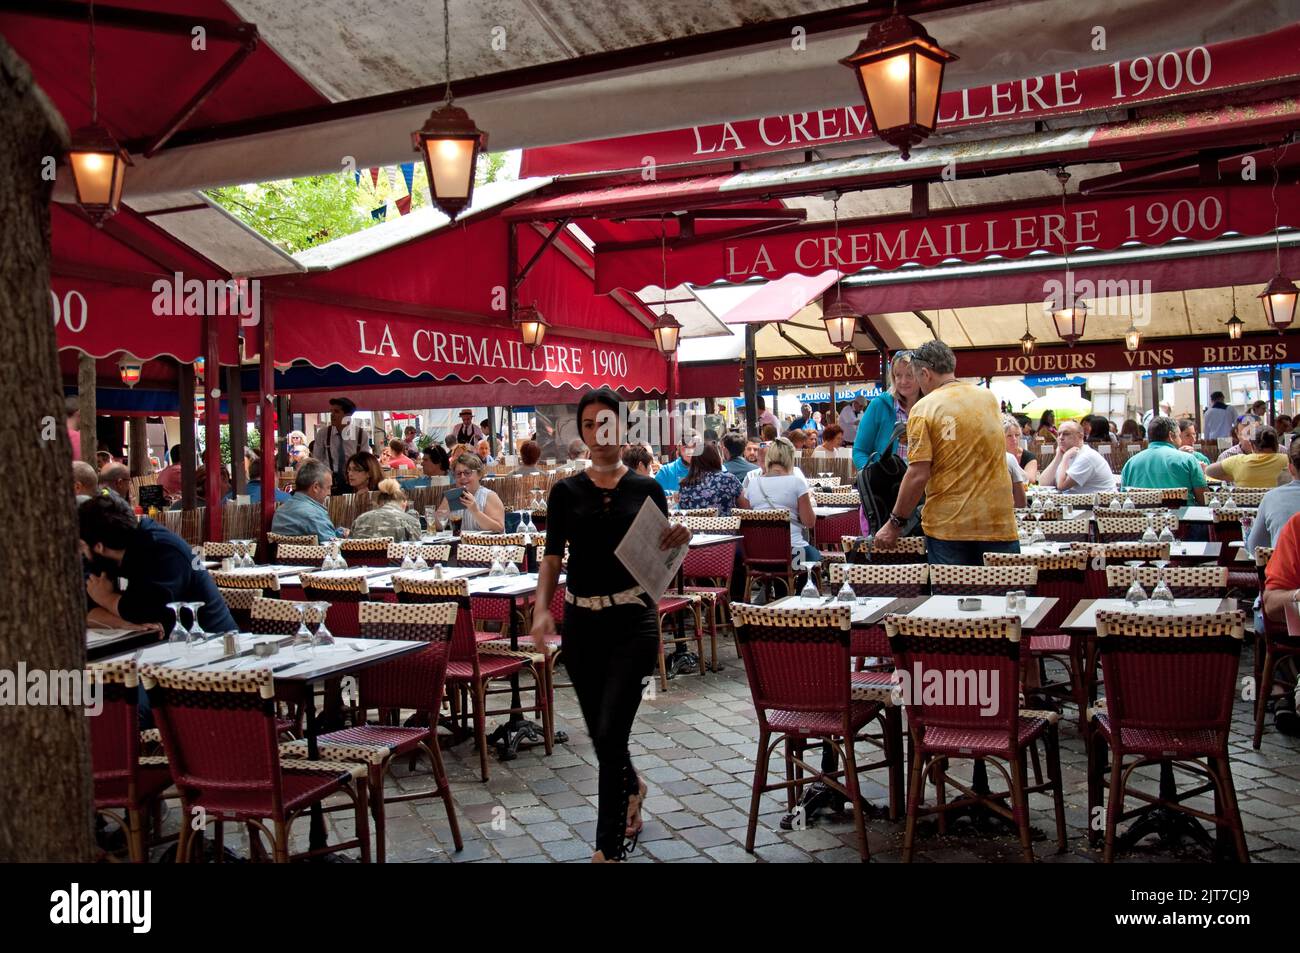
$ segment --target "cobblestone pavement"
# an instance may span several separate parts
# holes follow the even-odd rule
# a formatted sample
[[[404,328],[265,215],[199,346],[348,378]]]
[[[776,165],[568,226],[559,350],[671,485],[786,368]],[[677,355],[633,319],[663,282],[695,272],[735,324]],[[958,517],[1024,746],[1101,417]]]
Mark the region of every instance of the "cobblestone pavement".
[[[800,830],[780,831],[784,797],[765,795],[754,855],[743,848],[757,735],[748,686],[730,638],[719,638],[722,672],[678,677],[642,704],[632,738],[631,757],[649,786],[643,835],[631,862],[859,862],[851,816],[822,815]],[[557,690],[557,725],[570,735],[548,758],[539,746],[521,751],[518,758],[505,763],[490,755],[490,781],[481,783],[472,740],[443,747],[465,848],[455,854],[442,803],[429,800],[388,804],[388,862],[511,862],[589,861],[593,848],[597,778],[594,754],[571,688]],[[1280,735],[1269,720],[1260,751],[1250,749],[1251,706],[1240,698],[1233,717],[1232,769],[1252,858],[1255,862],[1300,862],[1300,739]],[[1030,796],[1036,858],[1043,862],[1099,862],[1101,854],[1086,845],[1086,758],[1070,708],[1061,722],[1062,760],[1068,832],[1067,853],[1056,855],[1050,797]],[[918,828],[915,862],[1021,861],[1015,830],[989,832],[960,821],[940,837],[932,824]],[[1207,862],[1210,854],[1195,846],[1165,847],[1153,836],[1119,859],[1126,862]],[[904,823],[882,819],[867,822],[872,861],[899,862]],[[390,789],[421,790],[429,785],[422,761],[412,775],[404,762],[389,776]],[[864,795],[875,805],[887,805],[884,770],[864,774]],[[351,835],[350,813],[327,814],[333,838]],[[294,825],[294,850],[306,848],[307,822]],[[1240,662],[1243,676],[1252,672],[1249,647]],[[1156,773],[1153,767],[1142,787],[1155,791]],[[241,838],[227,838],[237,852],[243,853]],[[167,826],[174,827],[178,814],[173,808]],[[1212,801],[1203,796],[1203,809],[1212,810]]]

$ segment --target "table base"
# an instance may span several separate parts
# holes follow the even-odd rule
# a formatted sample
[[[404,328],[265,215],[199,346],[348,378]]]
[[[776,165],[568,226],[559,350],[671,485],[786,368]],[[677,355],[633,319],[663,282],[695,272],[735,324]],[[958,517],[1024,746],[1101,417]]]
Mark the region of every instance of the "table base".
[[[1185,837],[1214,853],[1215,843],[1209,832],[1193,817],[1180,811],[1157,805],[1134,820],[1127,831],[1116,837],[1116,849],[1129,850],[1145,837],[1153,833],[1157,834],[1163,847],[1176,847]],[[1178,797],[1172,764],[1166,761],[1161,763],[1160,774],[1159,795],[1162,800],[1173,801]]]
[[[504,722],[488,736],[487,741],[497,747],[499,761],[509,761],[517,758],[520,745],[524,742],[531,744],[542,744],[545,740],[544,728],[540,723],[520,718]],[[568,734],[562,730],[556,729],[553,743],[562,744],[568,742]]]

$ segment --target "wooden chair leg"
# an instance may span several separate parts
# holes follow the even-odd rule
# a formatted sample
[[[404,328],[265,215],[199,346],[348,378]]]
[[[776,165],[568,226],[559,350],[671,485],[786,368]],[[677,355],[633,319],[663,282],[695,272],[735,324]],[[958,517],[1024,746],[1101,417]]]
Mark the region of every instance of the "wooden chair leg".
[[[1265,657],[1261,677],[1256,686],[1257,698],[1255,723],[1252,741],[1252,747],[1256,750],[1260,749],[1267,710],[1267,702],[1271,696],[1273,679],[1276,663],[1275,657],[1266,640]]]
[[[381,864],[386,862],[386,828],[384,783],[387,761],[385,764],[371,767],[368,782],[370,786],[370,808],[374,823],[375,847],[376,862]]]
[[[1218,782],[1216,786],[1216,797],[1221,803],[1215,814],[1224,819],[1230,831],[1238,861],[1243,864],[1250,862],[1249,851],[1245,838],[1243,824],[1238,805],[1231,770],[1230,761],[1227,757],[1220,759],[1209,759],[1211,768]]]
[[[760,727],[754,777],[752,785],[751,802],[748,819],[745,849],[748,853],[753,853],[763,790],[767,786],[768,768],[767,748],[771,733],[764,727]]]
[[[845,784],[852,804],[854,821],[858,839],[860,856],[863,863],[869,861],[870,855],[866,832],[864,811],[860,794],[858,773],[854,750],[853,737],[844,737]]]
[[[1103,863],[1113,863],[1116,829],[1124,800],[1124,790],[1122,780],[1123,759],[1119,752],[1112,750],[1111,757],[1111,776],[1106,808],[1106,827],[1103,851]]]
[[[473,714],[476,743],[478,747],[480,758],[481,778],[483,782],[487,782],[489,778],[485,714],[486,704],[486,683],[479,682],[474,685],[474,710]]]
[[[892,706],[885,710],[884,729],[884,738],[888,760],[889,788],[889,818],[891,822],[896,822],[904,811],[906,794],[905,781],[906,756],[904,751],[901,708]]]
[[[1064,853],[1066,849],[1066,837],[1062,775],[1060,761],[1060,749],[1058,728],[1056,724],[1050,724],[1046,734],[1046,752],[1048,776],[1052,784],[1052,792],[1057,832],[1057,843],[1058,853]]]
[[[938,758],[935,764],[935,774],[933,782],[936,790],[936,806],[938,810],[937,819],[938,831],[940,835],[946,835],[948,831],[947,825],[946,796],[946,772],[948,768],[948,758]]]
[[[1034,857],[1028,819],[1027,774],[1025,753],[1023,749],[1013,755],[1009,763],[1011,778],[1011,797],[1013,814],[1016,822],[1024,858],[1027,863],[1034,863]]]
[[[144,824],[144,812],[133,809],[127,809],[126,816],[128,827],[127,834],[129,859],[133,863],[144,863],[147,859]]]
[[[666,658],[665,649],[663,639],[663,620],[661,615],[657,617],[658,639],[657,650],[660,688],[661,692],[667,693]]]
[[[435,782],[444,805],[456,852],[463,850],[463,844],[457,820],[449,783],[446,773],[437,736],[435,731],[429,743],[424,746],[431,757]]]
[[[273,863],[289,863],[289,856],[288,840],[289,836],[289,825],[280,819],[275,819],[274,824]]]
[[[356,838],[359,842],[360,863],[371,863],[370,835],[367,799],[369,784],[364,781],[354,781],[353,785],[356,796],[355,815],[355,826]],[[382,789],[379,798],[381,812],[383,807]]]
[[[916,825],[923,786],[927,758],[919,747],[914,747],[913,762],[908,796],[902,861],[909,864],[912,860]]]

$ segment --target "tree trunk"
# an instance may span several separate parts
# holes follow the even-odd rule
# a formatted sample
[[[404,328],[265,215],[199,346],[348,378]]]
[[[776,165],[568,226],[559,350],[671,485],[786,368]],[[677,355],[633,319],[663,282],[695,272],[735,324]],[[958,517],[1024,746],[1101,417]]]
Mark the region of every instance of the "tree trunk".
[[[49,294],[50,224],[48,204],[52,184],[40,176],[43,157],[63,154],[68,132],[57,112],[33,82],[29,69],[0,37],[0,164],[12,173],[0,177],[0,207],[6,224],[0,235],[0,368],[0,402],[8,411],[0,417],[0,481],[7,489],[0,511],[6,530],[0,558],[5,594],[0,603],[0,668],[14,674],[21,661],[31,671],[81,670],[85,663],[85,597],[77,556],[77,535],[71,475],[71,458]],[[92,788],[88,746],[88,721],[83,709],[70,706],[0,705],[0,736],[3,740],[4,783],[0,785],[0,861],[87,861],[93,854]]]
[[[147,431],[147,421],[145,417],[134,416],[129,419],[128,431],[129,449],[129,468],[132,477],[142,476],[150,472]]]
[[[95,358],[85,354],[78,354],[78,398],[80,414],[80,443],[82,460],[99,469],[96,455],[98,447],[96,395],[97,371]]]

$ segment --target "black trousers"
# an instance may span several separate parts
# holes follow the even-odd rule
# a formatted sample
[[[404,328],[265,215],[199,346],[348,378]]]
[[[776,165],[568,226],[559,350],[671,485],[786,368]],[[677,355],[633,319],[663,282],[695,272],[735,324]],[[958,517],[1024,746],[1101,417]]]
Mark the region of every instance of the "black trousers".
[[[628,797],[638,792],[638,779],[628,752],[630,733],[642,695],[644,678],[653,672],[657,662],[658,632],[655,610],[644,607],[622,605],[591,611],[566,603],[563,626],[562,659],[577,696],[598,760],[598,812],[595,847],[609,857],[622,856]]]

